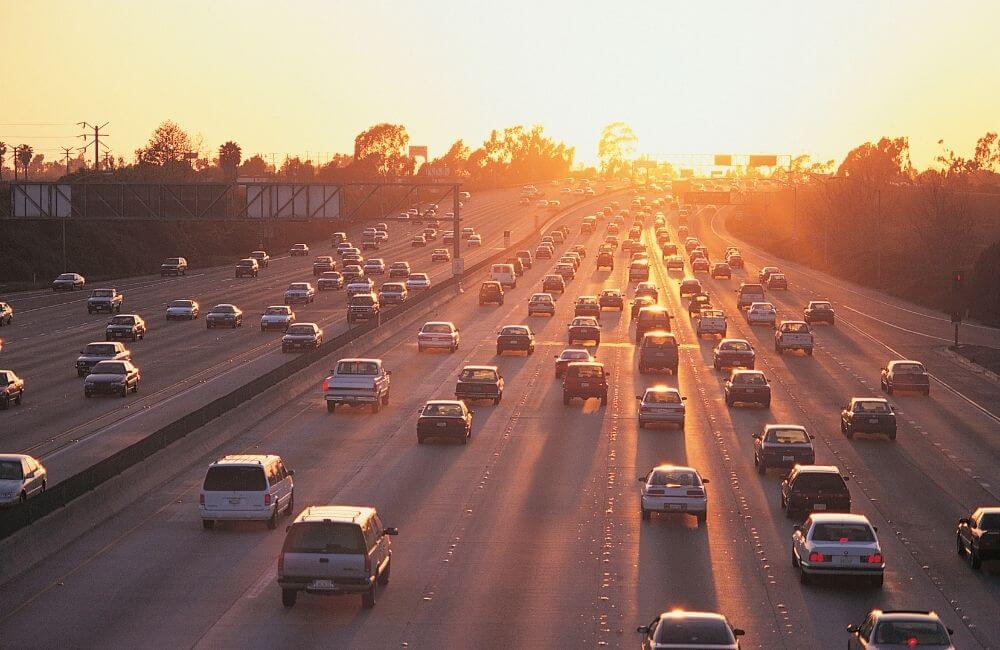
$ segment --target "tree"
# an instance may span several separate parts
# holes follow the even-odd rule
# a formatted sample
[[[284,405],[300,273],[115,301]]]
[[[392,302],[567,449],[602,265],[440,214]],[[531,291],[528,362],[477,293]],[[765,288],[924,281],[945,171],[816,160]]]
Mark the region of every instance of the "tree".
[[[3,179],[3,168],[5,157],[7,150],[7,146],[5,142],[0,141],[0,183]]]
[[[170,120],[166,120],[155,129],[146,147],[137,149],[135,153],[137,161],[140,165],[164,166],[186,160],[185,155],[192,151],[192,141],[189,135],[175,123]]]
[[[837,170],[837,175],[852,178],[870,186],[907,181],[913,177],[913,168],[910,161],[908,137],[888,138],[882,137],[877,143],[867,142],[849,152]]]
[[[284,162],[278,173],[279,176],[295,181],[310,181],[314,179],[315,173],[315,169],[311,161],[303,161],[298,157],[288,157]]]
[[[20,164],[25,177],[26,179],[29,167],[33,158],[33,148],[27,144],[22,144],[14,148],[14,154],[15,162]],[[15,168],[15,177],[16,175],[16,166]]]
[[[989,324],[1000,325],[1000,241],[994,243],[980,254],[973,268],[970,290],[967,295],[971,295],[976,297],[971,306],[972,314]]]
[[[614,176],[627,167],[628,163],[635,154],[638,138],[630,127],[626,123],[618,121],[608,124],[603,128],[598,145],[598,157],[600,161],[602,173],[608,176]]]
[[[354,159],[367,173],[383,176],[399,177],[411,174],[413,170],[413,161],[407,154],[406,148],[409,142],[409,136],[404,126],[384,123],[373,126],[359,134],[355,139]]]
[[[219,147],[219,166],[222,170],[227,178],[234,179],[236,176],[236,172],[240,165],[242,153],[239,145],[236,142],[228,141]]]

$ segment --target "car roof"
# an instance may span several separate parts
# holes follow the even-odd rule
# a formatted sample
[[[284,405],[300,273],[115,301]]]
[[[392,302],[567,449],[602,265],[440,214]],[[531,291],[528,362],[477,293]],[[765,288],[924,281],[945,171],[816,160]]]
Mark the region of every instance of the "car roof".
[[[870,612],[871,616],[876,617],[882,620],[903,620],[924,619],[937,622],[940,622],[940,618],[935,611],[909,610],[887,610],[875,609]]]
[[[691,611],[677,610],[667,612],[663,612],[659,616],[660,621],[665,619],[684,620],[711,620],[724,622],[728,624],[726,617],[721,614],[713,612]]]
[[[360,523],[372,517],[376,512],[375,508],[363,506],[344,506],[329,505],[325,506],[309,506],[296,517],[294,523],[307,522],[325,522]]]
[[[924,365],[922,362],[910,359],[905,359],[903,360],[895,360],[889,361],[888,366],[892,366],[902,364],[914,364],[922,366]]]
[[[429,400],[425,402],[425,405],[462,405],[465,403],[460,400]]]
[[[733,369],[731,375],[732,376],[740,376],[759,375],[763,376],[764,374],[762,370],[752,369]]]
[[[679,394],[679,390],[677,388],[666,386],[653,386],[651,387],[647,387],[644,392],[647,393],[655,392],[656,393],[675,393]]]
[[[463,370],[488,370],[497,371],[499,366],[491,365],[467,365],[463,367]]]
[[[852,403],[857,402],[867,402],[888,403],[887,399],[879,397],[852,397],[851,400]]]
[[[834,474],[840,475],[840,471],[838,467],[833,465],[796,465],[794,469],[799,473]]]
[[[351,358],[344,358],[338,359],[337,363],[346,362],[373,362],[378,364],[382,364],[382,359],[376,358],[367,358],[353,357]]]
[[[814,523],[845,523],[864,524],[871,525],[866,515],[854,513],[839,513],[829,512],[817,513],[813,512],[810,516]]]
[[[977,508],[975,512],[983,514],[1000,514],[1000,506],[985,506]]]
[[[0,461],[19,461],[26,458],[32,458],[31,456],[24,454],[20,454],[12,453],[10,454],[0,454]]]
[[[766,424],[764,427],[764,432],[776,429],[785,430],[793,429],[797,430],[806,431],[805,427],[801,425],[789,424],[774,423],[772,424]]]
[[[700,474],[695,468],[688,466],[673,465],[668,463],[659,465],[653,467],[651,471],[662,471],[675,470],[688,471],[693,472],[700,475]]]
[[[228,455],[212,463],[209,467],[220,466],[264,466],[273,461],[281,459],[278,455],[264,454],[235,454]]]

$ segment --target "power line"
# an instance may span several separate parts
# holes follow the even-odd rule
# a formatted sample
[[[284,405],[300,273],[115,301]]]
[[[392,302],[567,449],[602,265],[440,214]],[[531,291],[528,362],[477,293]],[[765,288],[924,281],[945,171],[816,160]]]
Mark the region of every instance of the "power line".
[[[26,123],[0,123],[0,126],[70,126],[74,123],[53,123],[31,122]]]
[[[100,142],[101,136],[108,137],[108,134],[101,134],[101,129],[107,126],[108,121],[101,125],[92,125],[86,122],[79,122],[78,126],[85,129],[93,129],[93,135],[86,133],[77,136],[86,139],[93,136],[94,154],[94,170],[99,172],[100,166],[100,147],[102,146],[106,149],[110,149],[105,145]],[[80,149],[84,150],[90,146],[91,142],[85,142],[85,145]]]

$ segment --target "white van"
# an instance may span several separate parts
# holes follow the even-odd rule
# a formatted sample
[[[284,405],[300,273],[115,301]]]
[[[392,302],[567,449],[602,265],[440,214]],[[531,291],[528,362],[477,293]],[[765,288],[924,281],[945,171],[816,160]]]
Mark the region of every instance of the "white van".
[[[513,264],[492,264],[490,279],[499,282],[505,289],[516,287],[516,276]]]
[[[199,510],[205,530],[212,530],[216,521],[235,520],[244,521],[248,520],[265,521],[270,529],[276,528],[279,513],[292,514],[294,507],[294,484],[292,478],[294,471],[286,469],[280,457],[276,455],[229,455],[211,464],[208,469],[200,496]]]

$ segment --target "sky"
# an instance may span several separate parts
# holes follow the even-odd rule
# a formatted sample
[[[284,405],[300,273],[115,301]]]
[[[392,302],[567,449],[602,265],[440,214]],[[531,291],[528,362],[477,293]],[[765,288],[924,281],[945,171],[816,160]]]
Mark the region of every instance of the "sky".
[[[652,155],[731,153],[810,154],[815,160],[841,159],[853,146],[884,136],[909,136],[914,164],[926,168],[940,152],[939,139],[965,156],[984,132],[1000,129],[1000,1],[787,1],[640,2],[439,0],[419,2],[105,0],[101,2],[0,0],[0,142],[31,144],[48,159],[60,157],[59,147],[81,145],[75,122],[108,123],[106,144],[128,160],[161,121],[171,118],[213,151],[226,139],[240,142],[245,157],[254,153],[321,157],[336,152],[352,152],[354,135],[379,121],[405,124],[413,144],[428,144],[432,158],[458,138],[478,146],[493,128],[539,123],[553,136],[577,147],[578,159],[593,163],[601,127],[612,121],[626,121],[639,137],[638,152]]]

